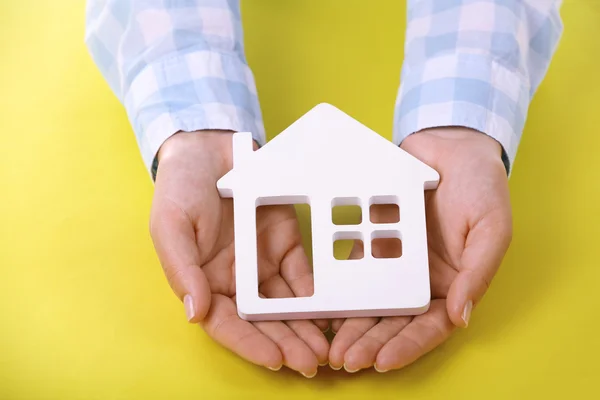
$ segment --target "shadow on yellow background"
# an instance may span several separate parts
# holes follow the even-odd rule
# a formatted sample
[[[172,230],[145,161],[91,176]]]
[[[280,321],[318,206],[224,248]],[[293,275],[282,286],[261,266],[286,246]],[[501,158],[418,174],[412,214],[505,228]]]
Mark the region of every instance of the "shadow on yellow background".
[[[198,327],[186,324],[182,306],[170,291],[155,256],[146,225],[153,191],[124,112],[93,64],[83,43],[84,3],[23,0],[0,2],[0,399],[260,399],[349,398],[413,399],[518,398],[591,398],[598,394],[600,347],[598,335],[600,264],[597,251],[600,234],[600,67],[600,0],[566,0],[562,9],[566,30],[550,72],[534,100],[511,180],[515,230],[513,245],[483,304],[474,312],[471,326],[408,369],[382,375],[369,371],[353,375],[323,369],[312,381],[290,372],[274,373],[246,363],[213,343]],[[405,2],[301,1],[243,1],[248,59],[255,73],[269,136],[280,131],[318,102],[330,102],[391,139],[393,105],[401,67],[405,22]]]

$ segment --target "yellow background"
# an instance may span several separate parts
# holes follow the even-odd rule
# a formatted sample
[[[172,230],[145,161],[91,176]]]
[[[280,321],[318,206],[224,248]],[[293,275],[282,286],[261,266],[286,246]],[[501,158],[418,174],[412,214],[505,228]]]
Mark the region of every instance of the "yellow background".
[[[600,344],[598,337],[600,310],[599,284],[600,192],[600,0],[566,0],[562,9],[567,30],[550,71],[534,101],[511,181],[515,229],[514,242],[489,294],[473,316],[471,326],[411,367],[383,375],[370,371],[354,375],[322,369],[312,381],[290,372],[275,373],[250,365],[213,343],[198,327],[186,324],[182,307],[168,287],[155,256],[147,228],[153,187],[144,169],[125,113],[92,63],[83,44],[84,1],[0,1],[0,399],[132,399],[313,398],[450,399],[487,398],[590,398],[598,395]],[[402,57],[405,22],[404,1],[243,1],[248,57],[256,76],[269,136],[280,131],[316,103],[331,102],[389,138]]]

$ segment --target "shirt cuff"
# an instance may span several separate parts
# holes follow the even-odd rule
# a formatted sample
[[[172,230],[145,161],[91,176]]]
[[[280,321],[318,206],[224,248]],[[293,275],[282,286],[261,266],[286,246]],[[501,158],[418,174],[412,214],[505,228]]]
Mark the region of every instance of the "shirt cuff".
[[[253,76],[249,67],[238,55],[204,50],[166,57],[146,66],[134,79],[125,97],[124,101],[128,116],[135,133],[145,166],[154,180],[157,166],[156,156],[159,149],[166,139],[180,131],[188,132],[202,130],[226,130],[251,132],[255,141],[260,145],[265,144],[265,134],[263,121]]]
[[[427,128],[450,126],[462,126],[480,131],[495,139],[501,144],[503,151],[502,158],[508,174],[516,156],[530,101],[530,87],[528,79],[522,73],[507,68],[497,61],[486,55],[469,53],[444,55],[429,59],[421,64],[413,66],[407,65],[403,67],[401,83],[395,109],[393,142],[398,145],[411,134]]]

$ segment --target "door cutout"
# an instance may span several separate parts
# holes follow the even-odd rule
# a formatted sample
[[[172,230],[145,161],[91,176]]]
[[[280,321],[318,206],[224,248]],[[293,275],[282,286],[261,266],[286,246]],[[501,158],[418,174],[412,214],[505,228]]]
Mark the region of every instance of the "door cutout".
[[[314,293],[314,277],[312,273],[312,260],[311,209],[308,202],[291,204],[280,204],[275,200],[261,198],[257,202],[256,213],[256,232],[258,279],[259,285],[258,289],[260,297],[269,298],[311,297]],[[294,294],[292,290],[302,295]]]

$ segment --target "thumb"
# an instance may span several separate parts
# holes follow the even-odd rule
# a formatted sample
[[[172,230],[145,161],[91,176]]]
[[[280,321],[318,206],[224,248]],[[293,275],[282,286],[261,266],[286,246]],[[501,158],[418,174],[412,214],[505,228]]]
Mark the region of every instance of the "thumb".
[[[488,215],[481,219],[469,232],[466,239],[465,246],[461,259],[460,270],[450,287],[447,298],[447,312],[453,324],[460,328],[468,325],[472,309],[481,299],[487,290],[507,251],[512,237],[512,228],[511,217],[499,212],[494,215]]]
[[[208,312],[211,300],[211,293],[208,281],[203,271],[200,267],[198,247],[196,243],[194,225],[186,213],[172,201],[165,198],[155,199],[151,215],[150,230],[154,245],[168,282],[174,292],[183,303],[186,316],[189,322],[196,323],[201,321]]]

